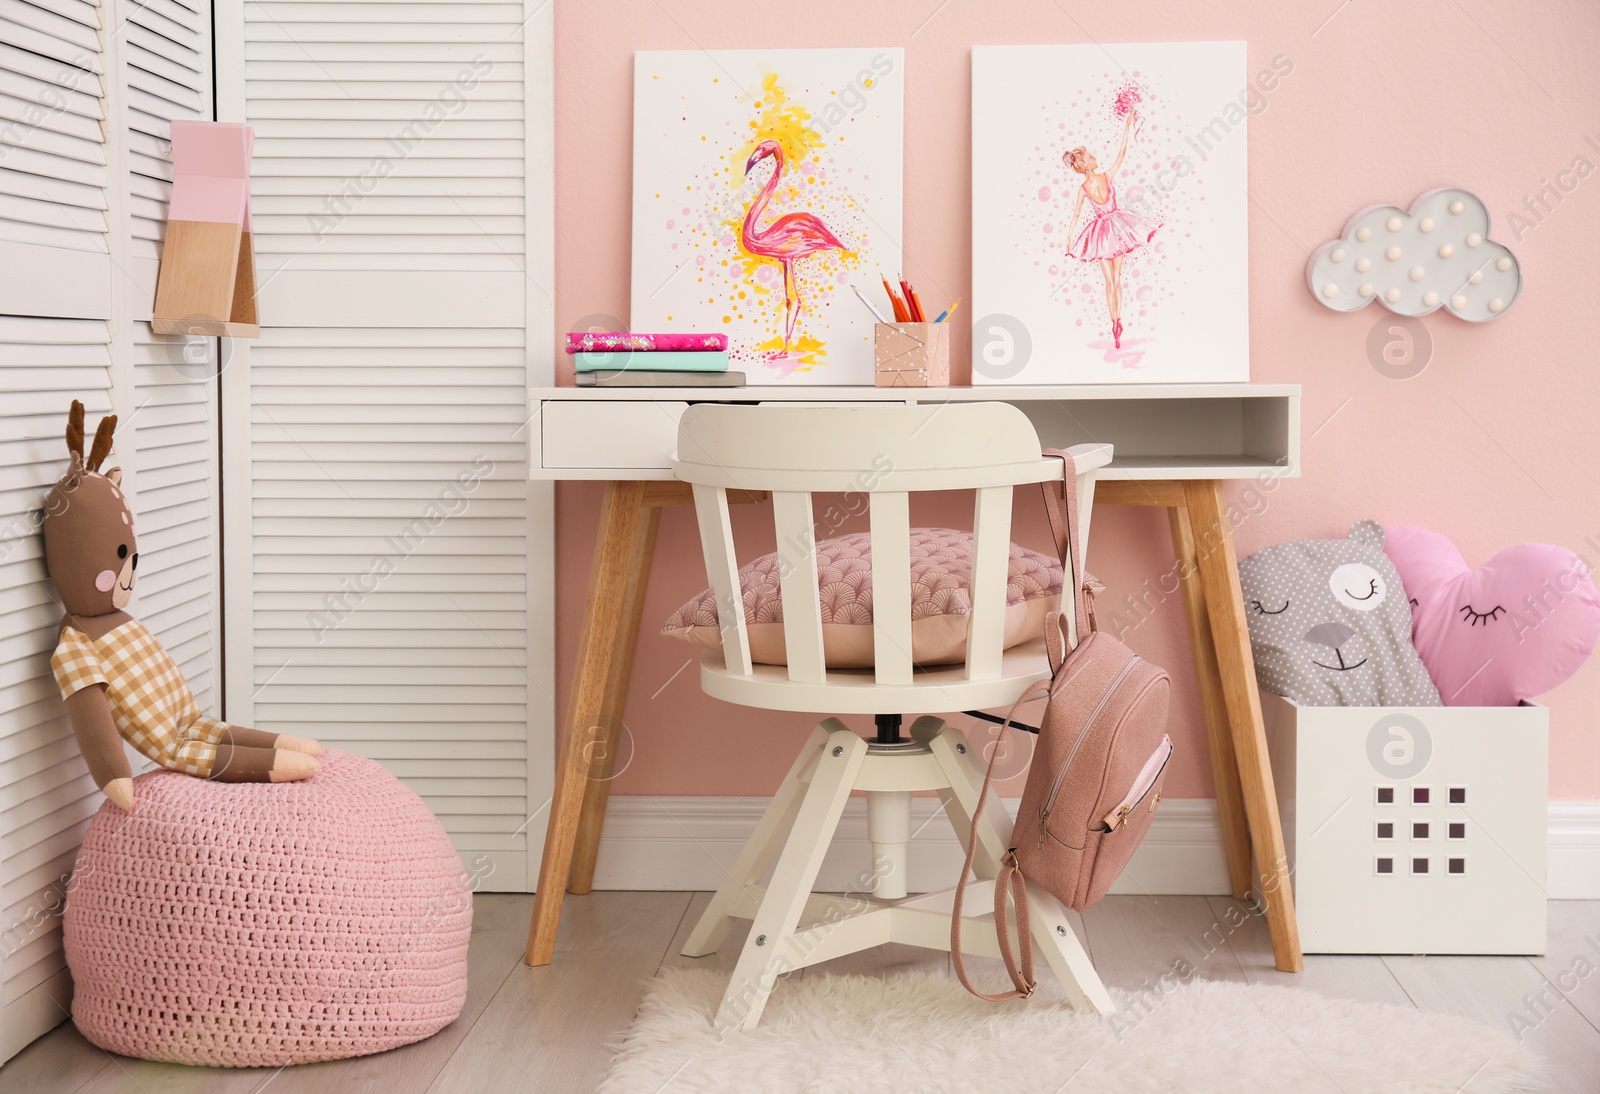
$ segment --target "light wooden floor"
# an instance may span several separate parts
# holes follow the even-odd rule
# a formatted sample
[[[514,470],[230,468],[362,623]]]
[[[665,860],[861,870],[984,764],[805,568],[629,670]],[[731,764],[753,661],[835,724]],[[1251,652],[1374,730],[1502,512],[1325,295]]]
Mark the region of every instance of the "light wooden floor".
[[[569,1094],[594,1090],[608,1064],[607,1038],[628,1026],[646,980],[664,966],[695,965],[730,970],[744,938],[741,924],[719,955],[693,962],[676,953],[709,894],[601,892],[567,899],[553,966],[531,970],[520,963],[532,897],[492,894],[478,896],[472,944],[469,998],[461,1020],[427,1041],[378,1056],[270,1071],[190,1068],[118,1058],[89,1045],[67,1022],[0,1069],[0,1090],[46,1094],[129,1092],[213,1094],[356,1092],[390,1094],[518,1091]],[[1187,959],[1204,978],[1304,986],[1327,995],[1384,1002],[1463,1016],[1507,1030],[1513,1013],[1538,1022],[1527,1037],[1557,1068],[1552,1091],[1591,1094],[1600,1089],[1600,902],[1551,902],[1549,952],[1542,958],[1311,956],[1299,977],[1275,971],[1264,923],[1225,898],[1124,896],[1108,898],[1074,923],[1107,983],[1134,991]],[[880,973],[909,968],[948,968],[944,954],[892,945],[817,967],[821,971]],[[999,987],[998,963],[976,960],[982,972]],[[1528,999],[1542,995],[1541,1014],[1528,1012]]]

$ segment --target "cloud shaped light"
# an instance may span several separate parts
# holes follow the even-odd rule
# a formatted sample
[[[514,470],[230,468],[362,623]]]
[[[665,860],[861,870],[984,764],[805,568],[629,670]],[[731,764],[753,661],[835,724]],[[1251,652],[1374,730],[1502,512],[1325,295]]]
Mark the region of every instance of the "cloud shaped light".
[[[1509,249],[1488,239],[1489,215],[1481,200],[1463,189],[1441,188],[1422,194],[1407,212],[1393,206],[1371,206],[1356,213],[1346,225],[1342,238],[1322,244],[1313,254],[1307,266],[1307,282],[1316,299],[1334,311],[1352,312],[1376,299],[1395,314],[1423,316],[1443,307],[1465,321],[1484,322],[1502,315],[1514,302],[1521,288],[1520,267]]]

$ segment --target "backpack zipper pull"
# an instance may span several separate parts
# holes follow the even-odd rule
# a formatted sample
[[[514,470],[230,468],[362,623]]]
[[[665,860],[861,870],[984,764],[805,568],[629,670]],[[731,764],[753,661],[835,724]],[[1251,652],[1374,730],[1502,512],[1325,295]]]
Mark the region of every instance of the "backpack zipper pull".
[[[1048,806],[1041,810],[1040,817],[1039,827],[1038,848],[1043,849],[1046,843],[1047,827],[1046,829],[1049,813]]]

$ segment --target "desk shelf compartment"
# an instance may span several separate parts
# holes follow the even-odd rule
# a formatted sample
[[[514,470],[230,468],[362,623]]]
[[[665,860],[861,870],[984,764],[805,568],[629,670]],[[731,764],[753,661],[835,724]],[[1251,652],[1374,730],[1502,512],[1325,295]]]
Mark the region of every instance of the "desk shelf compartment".
[[[1117,452],[1113,464],[1099,472],[1102,481],[1203,480],[1263,480],[1300,475],[1300,391],[1293,385],[1220,384],[1095,387],[949,387],[943,388],[781,387],[636,389],[536,388],[530,392],[536,459],[532,477],[562,479],[668,479],[678,417],[693,402],[914,403],[1004,401],[1022,408],[1046,445],[1063,448],[1086,442],[1111,442]]]

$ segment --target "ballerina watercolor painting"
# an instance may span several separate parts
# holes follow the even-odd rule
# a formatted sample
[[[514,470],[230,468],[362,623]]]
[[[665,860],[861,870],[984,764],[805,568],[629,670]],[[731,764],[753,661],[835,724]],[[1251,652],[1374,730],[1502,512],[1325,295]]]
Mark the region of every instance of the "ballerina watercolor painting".
[[[1096,157],[1082,145],[1063,153],[1063,162],[1084,179],[1078,189],[1076,204],[1066,232],[1067,243],[1066,256],[1088,263],[1098,263],[1105,281],[1105,295],[1115,348],[1121,349],[1122,324],[1121,319],[1122,268],[1125,257],[1152,241],[1161,224],[1153,218],[1119,207],[1114,181],[1123,164],[1130,139],[1136,130],[1140,118],[1136,109],[1126,109],[1121,147],[1111,165],[1101,172]],[[1087,202],[1091,211],[1081,230],[1076,229]],[[1119,100],[1124,102],[1135,96],[1130,87]]]
[[[632,330],[722,332],[729,336],[730,368],[744,372],[750,384],[871,384],[873,319],[848,288],[881,269],[899,269],[902,173],[903,52],[887,49],[639,52],[635,61]]]
[[[1248,379],[1246,127],[1212,115],[1234,100],[1245,83],[1243,43],[1219,42],[973,48],[973,383],[1064,383],[1103,384],[1244,381]]]

